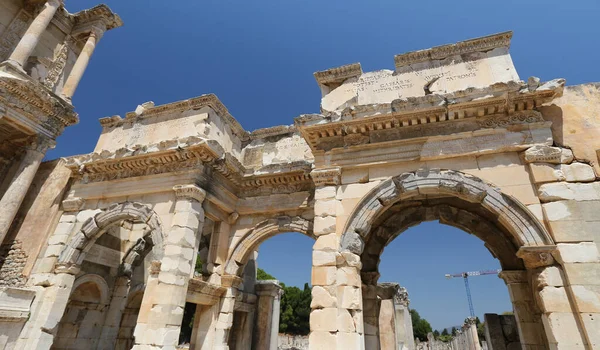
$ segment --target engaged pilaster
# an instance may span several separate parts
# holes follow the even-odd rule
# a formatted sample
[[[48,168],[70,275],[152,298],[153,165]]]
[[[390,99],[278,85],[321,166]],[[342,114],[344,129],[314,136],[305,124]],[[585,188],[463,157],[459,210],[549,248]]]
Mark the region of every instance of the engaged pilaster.
[[[201,205],[206,195],[205,191],[193,183],[192,185],[178,185],[173,188],[176,198],[175,209],[170,230],[166,238],[164,248],[164,256],[160,262],[155,263],[154,271],[148,279],[134,334],[135,338],[135,345],[133,349],[162,348],[172,348],[176,346],[178,341],[186,298],[189,280],[193,274],[193,256],[198,237],[198,228],[202,226],[204,219],[204,211]]]
[[[277,342],[279,325],[280,311],[280,299],[283,292],[282,287],[274,280],[272,281],[257,281],[256,286],[256,294],[258,295],[257,308],[257,320],[255,324],[255,349],[277,350],[278,346]]]
[[[8,188],[0,201],[0,234],[0,243],[3,241],[22,202],[32,182],[41,162],[45,155],[47,150],[55,145],[54,141],[48,138],[39,136],[33,139],[23,157]]]
[[[35,49],[42,35],[46,30],[57,11],[63,4],[63,0],[49,0],[43,5],[42,9],[32,22],[12,53],[8,60],[8,61],[22,70],[27,61]]]
[[[106,27],[102,25],[92,27],[87,40],[80,54],[67,79],[62,91],[62,96],[69,101],[73,96],[88,65],[97,43],[101,38],[106,30]]]

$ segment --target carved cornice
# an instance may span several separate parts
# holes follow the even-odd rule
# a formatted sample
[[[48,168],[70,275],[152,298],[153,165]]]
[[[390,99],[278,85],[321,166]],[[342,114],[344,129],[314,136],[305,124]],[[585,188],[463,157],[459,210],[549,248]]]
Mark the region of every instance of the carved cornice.
[[[206,191],[194,184],[189,185],[177,185],[173,187],[177,198],[190,199],[196,200],[197,202],[202,203],[206,197]]]
[[[509,48],[512,36],[512,32],[510,31],[468,40],[452,44],[434,47],[429,49],[416,51],[397,55],[394,58],[396,69],[405,66],[421,62],[444,59],[453,56],[476,52],[483,52],[502,47]]]
[[[338,114],[332,113],[328,115],[304,115],[295,119],[295,123],[313,151],[324,150],[373,142],[369,135],[373,133],[380,133],[384,131],[417,126],[421,128],[433,127],[439,123],[471,120],[477,122],[480,128],[490,128],[505,127],[510,125],[529,124],[545,121],[535,109],[557,97],[561,96],[565,81],[560,79],[547,84],[548,88],[529,91],[523,84],[501,83],[482,89],[470,89],[443,95],[430,95],[402,100],[397,100],[387,104],[365,105],[348,108]]]
[[[244,130],[237,120],[230,114],[228,110],[215,94],[207,94],[194,98],[158,106],[145,109],[139,117],[146,118],[144,117],[156,116],[198,109],[205,107],[209,107],[215,111],[230,127],[233,133],[243,141],[248,140],[249,136],[248,132]],[[138,117],[138,115],[134,112],[130,112],[126,114],[126,119]]]
[[[334,167],[336,168],[322,169],[316,169],[311,172],[311,177],[316,187],[329,186],[327,185],[338,186],[341,182],[341,167]]]
[[[18,111],[36,125],[48,131],[51,135],[55,137],[61,134],[65,127],[79,123],[78,115],[74,111],[74,107],[62,99],[47,90],[42,84],[35,82],[30,79],[25,80],[0,72],[0,102],[13,109]]]
[[[75,26],[74,31],[78,31],[78,29],[86,26],[92,23],[101,22],[106,28],[106,30],[110,30],[119,27],[123,25],[122,19],[107,6],[102,4],[92,8],[78,12],[73,15]]]
[[[259,129],[252,131],[249,135],[251,140],[263,139],[269,137],[283,135],[296,132],[296,127],[293,125],[288,126],[283,124],[282,126],[278,126],[267,128]]]
[[[319,85],[325,85],[333,83],[340,83],[350,78],[357,77],[362,75],[362,69],[360,63],[354,63],[352,64],[346,65],[339,67],[333,68],[323,71],[315,72],[314,76],[316,80]]]

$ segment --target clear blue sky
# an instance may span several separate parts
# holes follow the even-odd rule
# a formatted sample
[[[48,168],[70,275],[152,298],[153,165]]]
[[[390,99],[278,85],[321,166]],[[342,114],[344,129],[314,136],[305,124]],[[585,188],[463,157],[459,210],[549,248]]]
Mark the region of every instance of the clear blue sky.
[[[48,158],[91,152],[101,130],[97,118],[133,111],[138,104],[149,100],[162,104],[213,92],[217,94],[246,130],[291,123],[298,114],[319,112],[320,92],[311,74],[316,71],[360,61],[364,70],[392,69],[395,54],[458,41],[508,30],[514,30],[511,53],[522,80],[534,75],[546,80],[562,77],[570,85],[599,80],[598,49],[600,3],[596,0],[564,1],[441,1],[273,0],[251,1],[209,0],[204,1],[108,0],[107,4],[122,16],[125,26],[108,33],[100,42],[74,100],[81,119],[80,125],[68,128]],[[386,249],[381,266],[383,281],[397,281],[408,287],[413,306],[437,328],[459,324],[468,314],[462,280],[444,280],[444,273],[499,267],[478,239],[452,228],[430,223],[418,226],[403,234]],[[311,240],[298,234],[284,234],[264,243],[260,252],[259,264],[288,284],[300,286],[310,278]],[[506,288],[496,276],[473,278],[472,286],[476,311],[479,315],[486,311],[500,312],[510,309]],[[98,0],[67,0],[67,8],[73,12],[96,5]]]

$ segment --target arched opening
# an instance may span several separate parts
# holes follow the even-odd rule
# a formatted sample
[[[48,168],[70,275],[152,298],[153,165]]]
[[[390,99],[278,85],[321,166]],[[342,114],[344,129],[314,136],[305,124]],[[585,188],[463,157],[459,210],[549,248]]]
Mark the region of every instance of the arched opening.
[[[225,263],[223,280],[233,279],[240,282],[236,285],[235,298],[231,310],[232,323],[225,341],[231,350],[272,348],[271,343],[276,345],[279,326],[279,320],[282,291],[282,283],[273,280],[259,269],[264,267],[266,272],[270,273],[268,266],[260,266],[261,255],[258,251],[262,244],[273,244],[281,246],[283,240],[274,237],[286,233],[285,237],[291,237],[295,241],[305,241],[307,267],[305,277],[310,278],[310,254],[314,237],[312,233],[312,222],[298,216],[281,216],[262,221],[254,219],[257,223],[249,229],[234,226],[232,230],[239,233]],[[210,343],[215,326],[216,315],[214,306],[197,304],[194,319],[194,330],[192,334],[192,346],[199,348]],[[274,258],[261,247],[260,251],[265,251],[264,261]],[[294,253],[294,246],[285,247],[288,252],[288,257]],[[291,260],[287,259],[280,262],[290,267]],[[221,300],[221,313],[226,302],[226,297]],[[269,252],[273,251],[273,247],[269,247]],[[313,238],[308,239],[301,235]],[[273,276],[276,280],[279,276]],[[310,309],[306,313],[307,318]]]
[[[364,197],[351,215],[341,240],[340,251],[360,255],[362,264],[360,271],[362,285],[364,333],[367,349],[379,349],[379,303],[382,298],[379,283],[379,262],[384,248],[406,229],[424,222],[437,220],[444,224],[456,227],[476,236],[484,242],[487,249],[498,259],[503,271],[511,276],[519,275],[518,294],[511,289],[511,297],[523,345],[547,348],[547,341],[538,335],[544,333],[540,309],[534,300],[534,287],[530,282],[528,268],[537,267],[540,259],[547,265],[554,260],[547,252],[553,249],[552,241],[545,229],[524,206],[492,186],[475,177],[454,171],[438,170],[423,170],[412,173],[405,173],[382,183]],[[533,250],[536,261],[527,261]],[[386,299],[392,299],[394,295],[387,295]],[[516,283],[512,280],[506,283]]]
[[[103,312],[107,305],[108,301],[108,286],[105,280],[101,276],[93,274],[87,274],[76,280],[74,287],[69,298],[69,302],[58,327],[58,331],[52,349],[58,349],[87,348],[95,348],[99,340],[101,332],[103,320]]]
[[[88,218],[61,253],[56,268],[56,273],[78,273],[60,325],[58,335],[52,347],[58,349],[87,348],[99,346],[106,348],[130,349],[133,345],[133,329],[136,325],[145,286],[149,273],[147,268],[162,257],[162,231],[156,214],[144,204],[126,202],[114,205]],[[87,311],[84,319],[81,311],[73,311],[81,309],[82,298],[90,298],[101,301],[94,302],[93,311]],[[100,298],[93,292],[93,285],[100,286]],[[84,304],[87,310],[93,307],[91,299]],[[85,217],[85,213],[79,213],[78,217]]]

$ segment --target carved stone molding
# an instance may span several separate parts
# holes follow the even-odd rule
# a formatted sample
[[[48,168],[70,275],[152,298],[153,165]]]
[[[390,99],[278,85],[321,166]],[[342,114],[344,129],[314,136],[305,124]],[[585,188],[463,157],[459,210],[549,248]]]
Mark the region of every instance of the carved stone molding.
[[[322,169],[317,169],[313,170],[310,174],[316,187],[319,187],[331,185],[336,186],[340,185],[341,181],[341,168],[337,167],[336,168]]]
[[[54,88],[58,81],[65,68],[69,50],[69,46],[68,42],[71,38],[67,37],[62,45],[53,61],[51,66],[48,70],[48,74],[45,79],[43,83],[47,88],[52,89]]]
[[[440,60],[452,56],[475,52],[489,51],[495,48],[504,47],[509,47],[512,36],[512,32],[510,31],[464,41],[453,44],[440,46],[425,50],[421,50],[413,52],[397,55],[393,58],[397,69],[401,67],[421,62],[433,60]]]
[[[202,203],[206,197],[206,191],[194,184],[189,185],[177,185],[172,188],[174,189],[177,199],[191,199],[195,200],[200,203]]]
[[[80,198],[76,197],[77,198],[69,198],[62,201],[62,203],[63,211],[68,212],[76,212],[80,210],[83,206],[85,202],[85,199]]]
[[[394,297],[394,303],[398,305],[402,305],[406,307],[408,307],[410,303],[409,296],[406,288],[402,287],[401,286],[398,290],[398,291]]]
[[[80,28],[90,24],[91,23],[102,23],[106,28],[106,30],[110,30],[119,27],[123,25],[123,21],[118,15],[111,11],[109,7],[103,4],[96,6],[92,8],[81,11],[74,14],[73,17],[75,24],[73,31],[76,32]]]
[[[314,76],[318,84],[323,85],[334,83],[340,83],[350,78],[360,76],[362,73],[362,69],[360,63],[351,64],[314,73]]]
[[[235,212],[234,212],[229,215],[227,220],[229,224],[233,224],[232,225],[236,223],[239,217],[239,213]]]

